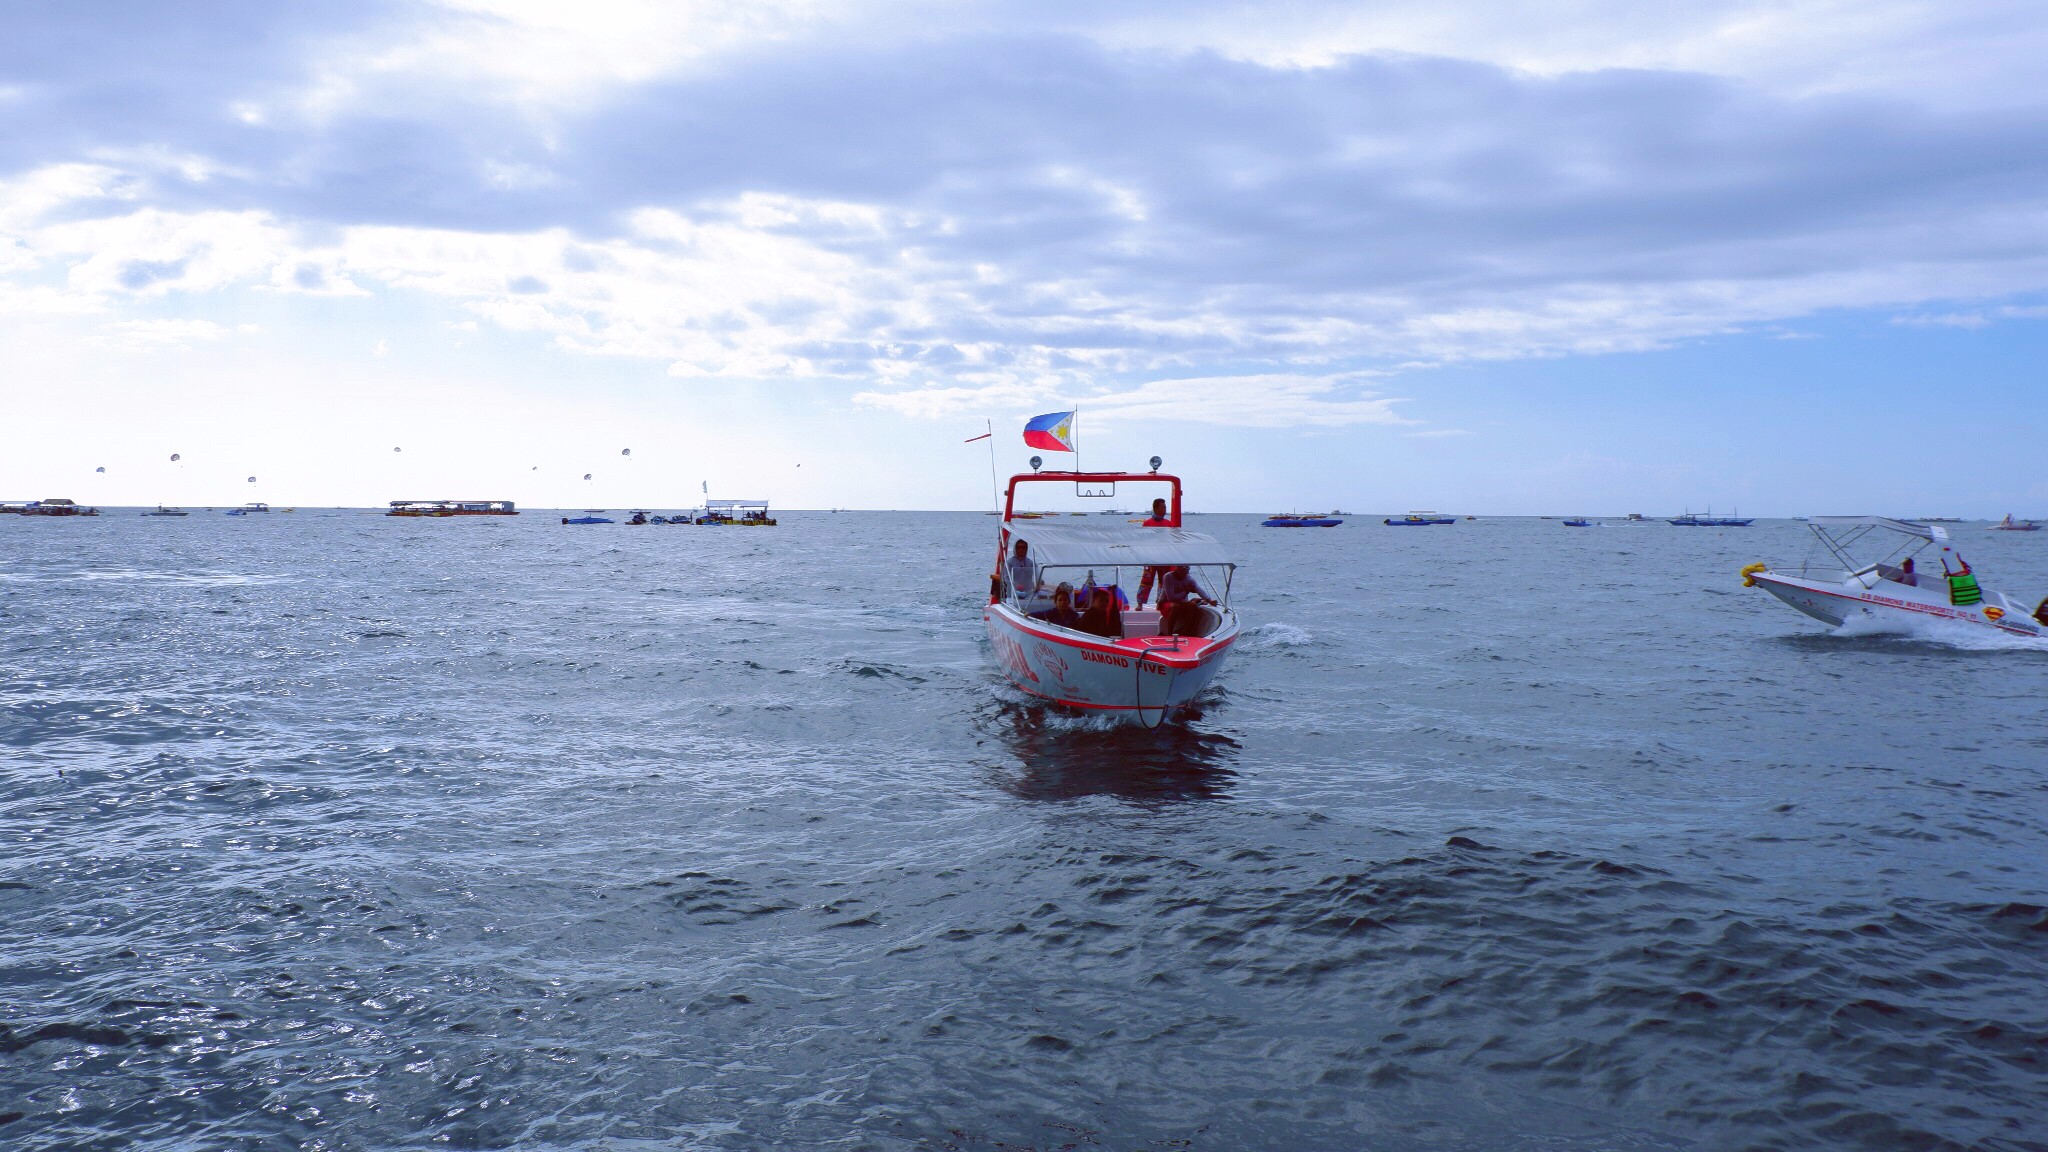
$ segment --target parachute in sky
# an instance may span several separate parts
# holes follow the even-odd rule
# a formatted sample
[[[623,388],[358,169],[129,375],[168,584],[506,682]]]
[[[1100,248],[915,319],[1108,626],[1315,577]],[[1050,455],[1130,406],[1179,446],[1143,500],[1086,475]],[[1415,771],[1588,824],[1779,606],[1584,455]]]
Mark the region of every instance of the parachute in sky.
[[[587,481],[592,479],[592,474],[585,473],[583,479]]]
[[[171,462],[178,462],[181,458],[181,454],[173,453],[169,458]]]
[[[395,446],[393,450],[395,454],[396,453],[402,452],[402,448]]]
[[[253,483],[257,482],[257,477],[253,476],[249,476],[247,479],[247,483]]]
[[[630,456],[631,452],[630,447],[626,449],[622,449],[621,454],[623,456]]]
[[[105,473],[106,470],[104,466],[100,466],[95,469],[96,473]]]

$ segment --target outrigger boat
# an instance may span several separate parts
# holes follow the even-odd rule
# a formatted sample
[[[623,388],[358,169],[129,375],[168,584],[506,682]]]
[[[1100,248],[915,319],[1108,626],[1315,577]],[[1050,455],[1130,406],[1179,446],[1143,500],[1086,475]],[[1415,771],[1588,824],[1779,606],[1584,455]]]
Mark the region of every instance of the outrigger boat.
[[[507,500],[401,500],[390,502],[390,509],[385,515],[395,517],[441,518],[463,516],[509,516],[518,514],[514,502]]]
[[[707,500],[704,515],[695,520],[698,525],[774,526],[778,523],[769,513],[769,502],[762,500]]]
[[[2009,512],[2002,521],[1992,524],[1989,530],[2008,531],[2038,531],[2042,527],[2037,523],[2031,520],[2016,520]]]
[[[2048,635],[2048,599],[2031,611],[2002,593],[1983,588],[1961,555],[1954,550],[1944,527],[1874,516],[1813,516],[1808,523],[1820,543],[1841,567],[1805,565],[1778,570],[1760,562],[1742,569],[1744,587],[1761,587],[1793,608],[1829,625],[1840,626],[1852,620],[1908,625],[1913,621],[1933,618],[1994,627],[2004,632],[2033,637]],[[1913,571],[1914,557],[1932,546],[1938,546],[1941,572]],[[1863,562],[1862,556],[1878,555],[1875,561]]]
[[[1383,524],[1390,526],[1422,526],[1451,525],[1457,522],[1456,517],[1442,515],[1433,511],[1421,510],[1410,512],[1400,519],[1388,518],[1383,519]]]
[[[1332,516],[1321,516],[1314,514],[1286,513],[1273,515],[1262,521],[1262,527],[1334,527],[1343,524],[1343,519]]]
[[[1716,517],[1709,511],[1706,515],[1693,514],[1688,511],[1679,517],[1670,519],[1666,522],[1674,526],[1727,527],[1747,527],[1753,523],[1754,518],[1742,518],[1735,516]]]
[[[1014,686],[1031,695],[1078,709],[1131,716],[1154,728],[1213,682],[1239,635],[1239,625],[1228,598],[1235,565],[1215,538],[1182,529],[1182,495],[1179,477],[1158,473],[1156,456],[1151,473],[1036,472],[1011,476],[998,535],[999,555],[983,617],[998,664]],[[1162,484],[1169,488],[1167,527],[1043,522],[1015,510],[1020,485],[1073,483],[1079,496],[1112,496],[1118,483]],[[1134,584],[1144,593],[1150,568],[1164,585],[1166,570],[1187,566],[1206,603],[1189,602],[1173,612],[1172,635],[1161,635],[1161,613],[1140,603],[1111,609],[1109,621],[1116,634],[1100,635],[1038,617],[1052,610],[1054,592],[1061,583],[1107,588],[1114,604],[1133,600],[1124,590]],[[1025,544],[1027,565],[1011,564],[1018,542]]]

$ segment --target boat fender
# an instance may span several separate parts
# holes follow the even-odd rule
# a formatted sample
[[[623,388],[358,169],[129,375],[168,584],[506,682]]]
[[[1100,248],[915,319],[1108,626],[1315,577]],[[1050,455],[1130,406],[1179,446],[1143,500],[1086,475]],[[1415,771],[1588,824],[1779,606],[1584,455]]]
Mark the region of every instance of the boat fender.
[[[1769,570],[1767,564],[1760,562],[1745,566],[1741,571],[1743,579],[1742,586],[1746,588],[1755,586],[1754,576],[1758,573]]]

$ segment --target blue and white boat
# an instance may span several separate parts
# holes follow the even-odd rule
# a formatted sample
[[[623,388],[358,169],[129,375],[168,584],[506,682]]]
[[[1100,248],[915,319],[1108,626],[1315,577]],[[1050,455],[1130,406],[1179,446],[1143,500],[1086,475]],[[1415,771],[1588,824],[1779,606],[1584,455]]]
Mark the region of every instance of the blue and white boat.
[[[1389,526],[1422,526],[1449,525],[1457,523],[1456,517],[1442,515],[1436,512],[1427,510],[1419,510],[1410,512],[1402,518],[1385,518],[1382,523]]]

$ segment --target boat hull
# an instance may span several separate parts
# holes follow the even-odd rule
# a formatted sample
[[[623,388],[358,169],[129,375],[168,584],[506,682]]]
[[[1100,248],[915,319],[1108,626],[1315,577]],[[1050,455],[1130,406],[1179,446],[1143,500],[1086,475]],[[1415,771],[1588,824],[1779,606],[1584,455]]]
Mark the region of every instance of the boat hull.
[[[1262,522],[1262,526],[1267,527],[1293,528],[1308,527],[1333,527],[1341,525],[1344,521],[1334,518],[1278,517],[1273,517]]]
[[[1027,694],[1075,708],[1133,717],[1147,726],[1157,726],[1174,709],[1188,704],[1219,675],[1239,632],[1234,618],[1228,618],[1222,631],[1207,637],[1156,637],[1115,640],[1085,636],[1029,619],[1004,603],[987,605],[983,617],[998,664],[1012,683]]]
[[[1752,574],[1753,583],[1801,613],[1834,627],[1853,621],[1895,625],[1904,628],[1933,618],[1994,628],[2013,635],[2040,637],[2048,634],[2026,611],[2003,594],[1985,590],[1981,604],[1958,606],[1948,602],[1945,585],[1937,583],[1934,587],[1912,587],[1882,580],[1867,588],[1856,582],[1823,581],[1762,571]]]

